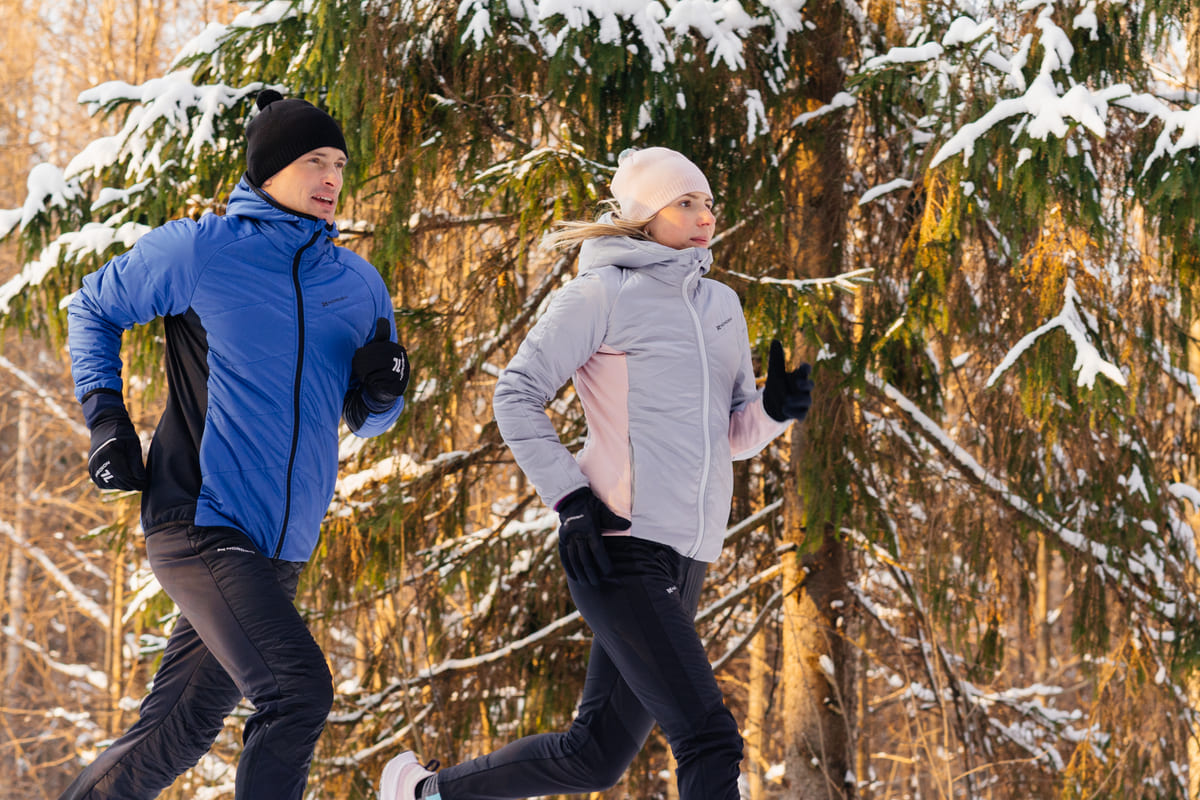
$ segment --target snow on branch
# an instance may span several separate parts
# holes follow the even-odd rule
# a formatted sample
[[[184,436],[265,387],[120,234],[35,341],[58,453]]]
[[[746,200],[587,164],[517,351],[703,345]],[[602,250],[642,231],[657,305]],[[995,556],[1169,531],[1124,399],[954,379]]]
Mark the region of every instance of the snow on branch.
[[[172,64],[173,69],[190,60],[207,55],[214,56],[223,44],[230,39],[255,28],[273,26],[287,19],[311,13],[316,5],[314,0],[304,0],[300,3],[293,0],[271,0],[262,4],[252,11],[240,12],[229,25],[217,23],[209,23],[203,31],[184,45],[176,56]]]
[[[837,93],[829,103],[813,111],[800,114],[792,122],[790,127],[794,128],[803,126],[812,120],[844,108],[850,108],[857,104],[857,99],[849,93],[843,91]]]
[[[957,130],[933,157],[930,167],[934,167],[960,153],[965,161],[970,158],[979,139],[1000,123],[1015,117],[1023,117],[1016,131],[1044,141],[1049,135],[1064,139],[1071,130],[1070,122],[1074,121],[1099,138],[1105,138],[1108,106],[1134,96],[1131,87],[1123,82],[1094,90],[1069,78],[1075,51],[1068,34],[1053,21],[1054,3],[1046,3],[1040,11],[1034,26],[1039,30],[1043,58],[1036,76],[1027,88],[1021,70],[1027,58],[1031,36],[1026,36],[1020,50],[1011,61],[988,49],[985,54],[985,62],[1003,72],[1011,85],[1024,93],[1019,96],[999,100],[980,117]],[[1078,29],[1093,28],[1094,15],[1084,13],[1074,17],[1072,25]],[[1066,72],[1069,88],[1063,93],[1059,74]],[[991,37],[984,37],[983,46],[992,44]]]
[[[111,247],[118,244],[126,250],[152,229],[148,226],[128,221],[115,227],[105,223],[88,222],[78,230],[64,233],[44,248],[34,260],[27,262],[15,276],[0,286],[0,314],[7,314],[12,300],[29,288],[38,285],[65,259],[77,259],[93,255],[101,255]],[[71,300],[69,295],[64,297],[60,305],[65,306]]]
[[[205,147],[220,151],[226,143],[216,137],[215,120],[246,97],[257,93],[268,85],[258,81],[236,88],[221,84],[198,85],[194,83],[194,69],[184,69],[135,85],[119,81],[111,81],[85,91],[79,95],[80,102],[91,105],[93,111],[127,102],[131,107],[122,130],[114,136],[95,141],[71,161],[64,173],[66,178],[95,174],[126,156],[131,158],[126,172],[138,179],[161,172],[165,165],[162,155],[164,143],[178,138],[187,142],[184,151],[190,157],[197,158]]]
[[[507,658],[529,647],[543,643],[551,637],[569,631],[583,622],[578,610],[561,617],[527,636],[487,652],[468,658],[449,658],[439,663],[418,671],[411,677],[394,682],[360,703],[364,708],[375,706],[394,693],[425,684],[437,677],[453,672],[471,669]],[[776,578],[781,568],[777,563],[753,576],[699,612],[696,617],[697,622],[702,622],[725,608],[738,602],[758,587]],[[743,532],[764,522],[783,505],[780,499],[727,531],[727,538],[734,533]],[[533,521],[510,523],[509,527],[521,533],[552,526],[549,519],[555,515],[551,512]],[[722,664],[735,654],[749,638],[749,633],[739,643],[729,649],[718,663]],[[775,550],[778,556],[793,549],[794,545],[786,545]],[[490,534],[490,530],[474,537],[478,540]],[[510,532],[507,527],[503,533],[506,539]],[[760,615],[762,619],[755,624],[761,625],[766,616]],[[768,608],[764,608],[762,613],[769,614]]]
[[[24,539],[10,523],[0,519],[0,532],[9,538],[21,550],[39,564],[61,589],[69,595],[80,611],[103,628],[107,628],[109,624],[109,615],[78,586],[70,578],[67,574],[56,565],[42,549]]]
[[[86,681],[90,685],[99,690],[106,690],[108,686],[108,676],[104,672],[95,669],[85,664],[73,664],[65,663],[55,660],[47,650],[38,643],[22,637],[9,625],[0,626],[0,631],[8,638],[38,658],[46,667],[55,672]]]
[[[1169,598],[1179,594],[1179,589],[1170,582],[1163,559],[1147,547],[1140,553],[1128,550],[1122,552],[1119,559],[1122,569],[1112,566],[1110,548],[1068,527],[1034,506],[1018,493],[1010,489],[1006,481],[986,469],[949,434],[892,385],[873,373],[865,375],[868,384],[880,390],[895,408],[915,423],[920,433],[964,476],[973,480],[991,492],[1011,509],[1054,536],[1065,545],[1092,559],[1100,573],[1111,578],[1114,585],[1138,601],[1174,620],[1180,607]],[[1139,583],[1152,587],[1166,597],[1160,598],[1152,597]],[[1192,556],[1189,563],[1194,568],[1200,566]],[[1141,583],[1130,579],[1142,576]]]
[[[730,661],[736,655],[740,652],[759,631],[768,620],[775,614],[783,599],[783,590],[777,590],[762,605],[757,616],[744,635],[727,647],[726,651],[715,661],[711,663],[713,671],[719,673]],[[827,657],[822,655],[823,659]]]
[[[434,704],[430,703],[425,705],[417,714],[413,715],[403,727],[389,730],[388,735],[368,747],[359,750],[349,757],[335,757],[328,763],[345,767],[354,767],[383,753],[389,754],[412,741],[412,729],[424,720],[434,710]],[[331,714],[328,720],[329,724],[336,724],[348,722],[357,722],[362,716],[361,712],[347,715]]]
[[[211,25],[182,49],[171,72],[138,85],[113,80],[81,92],[79,102],[90,106],[92,113],[125,104],[129,106],[123,127],[117,134],[96,139],[83,148],[64,169],[48,163],[36,165],[28,176],[26,197],[20,209],[0,209],[0,239],[19,229],[25,230],[38,218],[86,200],[83,182],[128,159],[123,175],[136,182],[131,186],[100,187],[91,211],[118,201],[128,208],[142,195],[156,191],[150,176],[161,174],[177,157],[166,150],[175,142],[182,143],[184,156],[197,159],[204,148],[220,152],[230,145],[217,131],[217,120],[246,97],[267,87],[258,80],[237,88],[221,84],[197,85],[194,81],[198,66],[178,66],[205,53],[214,54],[230,37],[310,11],[314,3],[276,0],[239,15],[229,26]],[[116,243],[128,248],[150,229],[146,225],[124,221],[125,211],[119,211],[104,222],[88,222],[80,230],[62,234],[0,289],[0,314],[7,313],[11,300],[31,286],[36,286],[63,262],[101,254]]]
[[[1096,347],[1089,342],[1088,329],[1077,307],[1080,299],[1073,280],[1068,277],[1064,291],[1064,306],[1058,315],[1025,336],[1013,347],[991,374],[986,383],[988,389],[1042,336],[1058,327],[1064,330],[1076,348],[1076,359],[1072,368],[1079,373],[1077,385],[1093,388],[1097,374],[1103,374],[1119,386],[1126,387],[1126,380],[1119,367],[1103,358]]]
[[[998,124],[1014,116],[1025,115],[1030,118],[1023,123],[1025,132],[1033,138],[1044,140],[1052,134],[1060,139],[1069,133],[1068,118],[1081,124],[1099,138],[1104,138],[1106,134],[1105,121],[1108,103],[1131,94],[1129,86],[1122,84],[1094,91],[1079,83],[1062,95],[1057,93],[1053,80],[1048,76],[1039,75],[1023,96],[999,101],[979,119],[965,125],[940,148],[931,161],[931,169],[961,152],[965,162],[973,153],[977,140]]]
[[[901,46],[893,47],[885,54],[871,58],[863,66],[861,71],[865,72],[882,69],[889,66],[905,64],[921,63],[933,60],[941,56],[944,52],[944,48],[938,43],[932,42],[914,46]]]
[[[871,276],[875,270],[871,268],[862,268],[826,278],[798,279],[784,279],[762,276],[753,276],[728,269],[727,274],[734,276],[753,283],[768,285],[778,285],[797,290],[802,293],[813,294],[818,288],[827,287],[837,288],[851,293],[855,292],[863,285],[873,282]]]
[[[31,394],[35,396],[43,403],[50,414],[68,425],[71,431],[81,437],[86,439],[89,435],[86,427],[73,415],[67,413],[35,379],[4,356],[0,355],[0,367],[7,371],[28,388]],[[5,307],[0,301],[0,312]],[[2,294],[2,287],[0,287],[0,294]]]
[[[956,673],[955,666],[961,666],[961,661],[954,659],[938,644],[925,638],[934,632],[925,625],[927,613],[910,570],[898,563],[893,556],[860,531],[846,530],[851,535],[865,557],[869,572],[882,566],[891,577],[890,582],[913,607],[913,613],[921,623],[919,639],[905,636],[886,620],[891,613],[907,619],[911,612],[901,609],[880,608],[864,586],[852,582],[849,586],[859,604],[887,634],[904,647],[917,649],[926,665],[926,672],[932,680],[935,674],[928,660],[929,652],[936,650],[941,664],[958,698],[974,713],[979,712],[994,732],[1026,751],[1034,760],[1045,760],[1057,769],[1062,769],[1063,760],[1055,744],[1064,740],[1073,746],[1083,736],[1104,737],[1098,725],[1092,725],[1082,731],[1075,725],[1087,715],[1077,709],[1063,709],[1046,703],[1045,698],[1064,694],[1062,687],[1040,684],[996,690],[983,690]],[[889,683],[901,691],[899,697],[920,702],[937,702],[938,692],[895,672]],[[1001,721],[995,711],[1003,707],[1018,716],[1018,721],[1012,724]]]
[[[1156,340],[1153,344],[1151,355],[1165,373],[1190,395],[1193,401],[1200,404],[1200,378],[1194,373],[1186,369],[1175,366],[1172,362],[1170,354],[1162,343]]]
[[[1142,170],[1143,177],[1157,159],[1165,156],[1172,157],[1187,149],[1200,148],[1200,106],[1193,106],[1187,109],[1174,109],[1157,99],[1145,94],[1138,94],[1122,100],[1116,103],[1130,110],[1142,113],[1161,122],[1164,127],[1156,140],[1154,149],[1147,158]]]
[[[407,454],[385,457],[363,470],[340,478],[336,485],[335,494],[328,511],[337,515],[350,513],[349,509],[342,508],[342,503],[351,499],[368,487],[397,476],[402,480],[401,488],[410,488],[414,484],[437,479],[448,473],[456,472],[470,466],[494,451],[500,446],[498,442],[490,441],[470,451],[447,451],[426,462],[419,462]]]
[[[1193,513],[1200,514],[1200,490],[1187,483],[1177,482],[1170,485],[1168,488],[1172,495],[1178,498],[1186,500],[1192,504]]]
[[[47,162],[33,166],[26,180],[26,198],[21,208],[7,210],[0,212],[0,237],[6,236],[18,227],[23,229],[40,213],[50,208],[67,208],[71,201],[81,196],[81,190],[77,182],[68,182],[62,171]]]
[[[548,57],[554,57],[563,47],[570,33],[589,30],[599,44],[628,46],[649,62],[652,72],[663,72],[679,60],[674,50],[694,36],[703,41],[714,65],[723,64],[732,71],[746,69],[745,46],[757,29],[767,29],[768,48],[779,51],[790,34],[803,29],[802,4],[791,0],[768,0],[763,2],[766,13],[752,17],[737,0],[519,0],[463,0],[458,4],[457,19],[466,21],[462,41],[481,49],[493,35],[495,7],[535,40]],[[622,28],[624,24],[632,27],[634,33],[628,42]],[[552,32],[547,22],[560,30]]]
[[[859,206],[866,205],[881,196],[896,190],[911,188],[914,185],[912,180],[902,178],[898,178],[889,182],[875,186],[863,193],[858,203]]]
[[[579,612],[575,611],[556,620],[527,636],[496,649],[470,658],[451,658],[416,672],[413,676],[394,682],[373,695],[364,699],[361,705],[367,708],[374,707],[387,697],[399,691],[426,684],[435,678],[445,674],[461,670],[474,668],[506,658],[525,648],[542,642],[557,633],[568,630],[581,624],[583,619]]]
[[[782,569],[781,564],[775,564],[753,576],[744,583],[725,594],[712,604],[700,610],[695,617],[697,623],[703,622],[717,614],[721,610],[736,603],[748,593],[779,575]],[[778,554],[789,552],[795,549],[795,545],[790,545],[782,548]]]

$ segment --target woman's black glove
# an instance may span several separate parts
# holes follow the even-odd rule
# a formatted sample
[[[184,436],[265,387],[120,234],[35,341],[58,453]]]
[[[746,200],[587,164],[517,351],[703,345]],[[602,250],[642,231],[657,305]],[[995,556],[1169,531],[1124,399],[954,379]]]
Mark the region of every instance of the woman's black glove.
[[[809,377],[810,365],[805,363],[791,373],[787,371],[782,344],[777,340],[773,340],[769,350],[768,372],[763,395],[763,403],[766,413],[777,421],[782,422],[792,419],[800,421],[806,417],[811,405],[811,395],[813,384]]]
[[[631,521],[614,513],[597,497],[589,487],[582,487],[563,498],[556,506],[561,519],[558,547],[564,568],[569,578],[596,586],[612,571],[612,565],[603,544],[602,531],[609,530],[624,531],[631,527]]]
[[[83,404],[85,419],[90,430],[91,438],[87,468],[93,481],[101,490],[129,490],[144,491],[148,486],[148,476],[143,462],[141,443],[119,393],[103,390],[94,392],[85,398]]]
[[[384,317],[377,320],[374,339],[355,351],[352,361],[352,377],[361,383],[363,392],[372,411],[381,411],[391,407],[399,397],[403,395],[409,383],[410,372],[408,358],[404,347],[390,340],[390,325]]]

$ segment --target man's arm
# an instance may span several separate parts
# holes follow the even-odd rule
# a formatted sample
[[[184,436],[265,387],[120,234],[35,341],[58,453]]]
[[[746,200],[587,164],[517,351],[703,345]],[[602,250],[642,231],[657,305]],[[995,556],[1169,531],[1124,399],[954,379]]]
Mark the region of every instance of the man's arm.
[[[129,251],[112,259],[97,271],[84,277],[82,287],[71,300],[68,313],[68,338],[76,396],[80,400],[97,389],[106,389],[120,394],[122,387],[120,349],[122,332],[159,316],[186,312],[197,277],[194,255],[196,222],[179,219],[148,233]]]
[[[123,331],[158,316],[185,310],[194,282],[191,257],[195,223],[187,220],[150,232],[133,248],[84,278],[83,285],[71,301],[68,317],[68,340],[76,391],[91,437],[88,466],[92,479],[100,489],[145,490],[147,483],[140,441],[123,402],[120,349]]]

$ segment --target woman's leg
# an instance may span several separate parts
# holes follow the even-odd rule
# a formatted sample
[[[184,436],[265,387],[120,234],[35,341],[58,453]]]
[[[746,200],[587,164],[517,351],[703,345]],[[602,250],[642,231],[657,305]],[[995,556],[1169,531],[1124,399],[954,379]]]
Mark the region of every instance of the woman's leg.
[[[443,800],[504,800],[564,793],[581,793],[608,788],[619,779],[642,746],[655,720],[663,727],[677,759],[681,800],[736,800],[742,742],[735,723],[724,703],[693,622],[706,565],[682,557],[668,547],[627,537],[610,537],[605,543],[614,564],[613,576],[599,587],[568,581],[572,596],[596,636],[577,718],[567,732],[526,737],[489,755],[440,771],[436,785]]]
[[[583,693],[575,720],[566,732],[531,735],[513,742],[489,754],[437,772],[437,789],[443,800],[504,800],[558,794],[578,794],[606,789],[618,781],[641,748],[655,721],[642,707],[601,647],[593,643]]]
[[[695,626],[695,615],[707,565],[684,557],[669,547],[638,539],[613,537],[606,541],[611,558],[624,577],[618,582],[607,582],[598,587],[569,582],[573,597],[601,646],[615,664],[629,688],[664,731],[678,763],[677,774],[680,800],[737,800],[742,741],[735,720],[727,708]]]

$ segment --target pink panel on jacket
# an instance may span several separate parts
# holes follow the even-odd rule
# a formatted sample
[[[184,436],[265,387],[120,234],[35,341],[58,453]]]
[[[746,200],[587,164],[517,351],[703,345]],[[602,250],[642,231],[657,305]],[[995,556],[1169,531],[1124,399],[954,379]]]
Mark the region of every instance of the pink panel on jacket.
[[[632,467],[630,459],[628,398],[629,384],[625,354],[603,344],[598,351],[575,372],[574,379],[575,388],[583,407],[588,425],[587,443],[576,458],[595,493],[614,513],[632,520]]]
[[[742,408],[732,412],[730,416],[729,441],[733,460],[742,460],[752,457],[760,451],[772,440],[790,426],[791,421],[779,422],[770,417],[764,410],[761,391],[754,400],[745,404]]]

